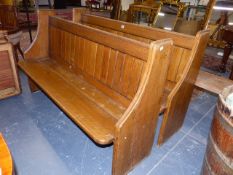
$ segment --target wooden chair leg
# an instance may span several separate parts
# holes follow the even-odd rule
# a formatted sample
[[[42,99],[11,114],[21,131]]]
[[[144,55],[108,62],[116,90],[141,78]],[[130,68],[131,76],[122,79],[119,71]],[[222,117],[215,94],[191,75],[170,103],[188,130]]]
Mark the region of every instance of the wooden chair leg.
[[[18,57],[17,50],[17,46],[15,45],[13,46],[14,54],[16,62],[17,63],[19,59]]]
[[[19,42],[16,46],[22,57],[24,60],[24,54],[20,46],[20,44]]]

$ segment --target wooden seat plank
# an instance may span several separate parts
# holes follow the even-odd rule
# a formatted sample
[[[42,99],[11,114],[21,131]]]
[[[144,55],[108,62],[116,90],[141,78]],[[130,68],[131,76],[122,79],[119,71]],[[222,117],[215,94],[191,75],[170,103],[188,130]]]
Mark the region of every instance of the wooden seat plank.
[[[62,72],[67,70],[65,70],[53,61],[49,59],[41,61],[20,61],[19,64],[22,69],[26,72],[28,76],[36,82],[41,88],[47,94],[69,115],[74,122],[78,124],[81,128],[87,132],[89,136],[99,144],[108,144],[112,142],[114,137],[114,127],[117,120],[110,114],[91,100],[86,97],[85,93],[80,93],[85,86],[85,84],[82,84],[78,77],[75,79],[67,79]],[[75,85],[79,85],[83,85],[79,87],[75,87]],[[50,69],[52,65],[53,69]]]
[[[200,72],[199,70],[199,74],[195,83],[195,86],[203,90],[216,94],[220,94],[225,87],[233,85],[233,81],[229,79],[216,75],[201,70]]]

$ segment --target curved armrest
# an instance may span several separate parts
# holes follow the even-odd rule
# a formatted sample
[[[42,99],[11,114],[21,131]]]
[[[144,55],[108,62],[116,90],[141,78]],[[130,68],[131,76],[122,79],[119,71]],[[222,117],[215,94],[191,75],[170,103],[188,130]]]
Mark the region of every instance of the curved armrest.
[[[53,10],[39,10],[38,13],[38,27],[37,34],[33,42],[29,47],[24,53],[25,59],[35,59],[39,58],[48,57],[49,55],[49,40],[48,42],[49,29],[48,25],[49,21],[49,16],[53,16],[55,15],[55,11]]]

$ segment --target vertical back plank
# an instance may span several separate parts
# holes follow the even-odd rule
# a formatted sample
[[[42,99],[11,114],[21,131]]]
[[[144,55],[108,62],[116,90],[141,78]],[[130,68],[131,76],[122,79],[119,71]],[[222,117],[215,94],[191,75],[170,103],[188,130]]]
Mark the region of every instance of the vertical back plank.
[[[180,65],[179,65],[177,74],[176,81],[178,81],[183,73],[185,67],[189,61],[191,53],[191,50],[185,49],[184,49],[181,59]]]
[[[71,43],[70,48],[71,46],[70,53],[70,64],[72,65],[70,65],[72,69],[75,69],[75,48],[78,46],[75,45],[76,43],[77,36],[72,34],[71,37]]]
[[[104,46],[102,45],[98,45],[97,50],[96,60],[95,73],[94,77],[98,80],[100,80],[102,70],[103,56],[104,50]]]
[[[183,53],[183,49],[179,47],[174,46],[172,50],[171,57],[171,63],[170,63],[168,72],[167,79],[168,80],[176,82],[176,77],[178,69],[181,59],[181,57]]]
[[[79,36],[79,41],[77,53],[76,53],[78,58],[77,61],[77,65],[78,65],[77,67],[82,70],[83,70],[84,66],[84,57],[85,43],[85,39],[84,39],[80,37]]]
[[[112,87],[114,74],[115,72],[116,61],[117,53],[116,51],[112,49],[110,55],[108,70],[107,81],[107,85],[108,83],[109,87]]]
[[[134,58],[128,55],[126,55],[125,60],[122,71],[121,83],[120,83],[121,85],[120,90],[124,96],[127,96],[127,92],[130,85],[130,76],[132,73],[132,69],[134,65],[133,66],[134,60]]]
[[[124,54],[120,52],[118,52],[117,57],[116,65],[115,67],[115,71],[113,83],[113,87],[112,88],[117,91],[119,92],[121,86],[120,82],[121,84],[121,81],[122,71],[125,59],[125,54]]]
[[[84,56],[85,54],[84,61],[84,68],[85,72],[92,76],[94,76],[95,69],[96,57],[97,48],[97,44],[91,41],[86,40],[85,43],[85,51]]]
[[[136,93],[137,92],[141,77],[143,72],[144,66],[144,62],[140,60],[136,59],[134,59],[134,63],[132,67],[131,73],[129,78],[130,82],[127,93],[127,97],[130,99],[132,99]]]
[[[101,82],[106,83],[108,74],[109,61],[110,57],[111,49],[108,47],[104,47],[103,58],[102,66],[101,79],[100,78]]]

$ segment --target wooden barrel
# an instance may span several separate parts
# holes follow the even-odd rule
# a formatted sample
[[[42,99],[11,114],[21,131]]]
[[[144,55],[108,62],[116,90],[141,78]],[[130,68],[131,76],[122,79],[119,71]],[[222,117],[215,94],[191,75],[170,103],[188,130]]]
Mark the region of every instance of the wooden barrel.
[[[224,89],[222,93],[219,96],[218,102],[215,110],[214,117],[210,134],[206,152],[202,169],[202,175],[233,175],[233,108],[230,108],[226,103],[226,98],[229,94],[233,92],[233,86]]]

